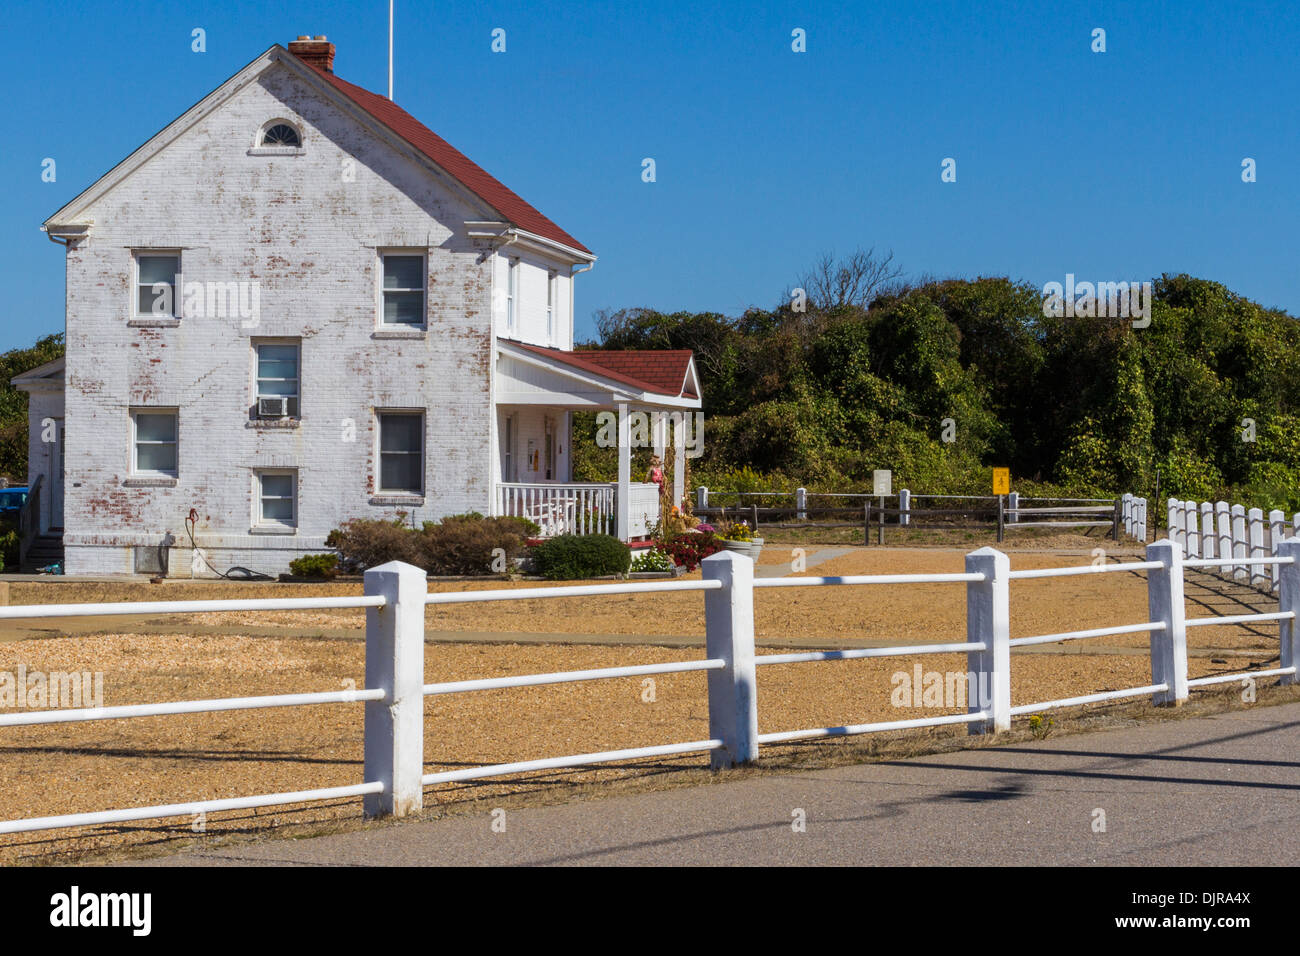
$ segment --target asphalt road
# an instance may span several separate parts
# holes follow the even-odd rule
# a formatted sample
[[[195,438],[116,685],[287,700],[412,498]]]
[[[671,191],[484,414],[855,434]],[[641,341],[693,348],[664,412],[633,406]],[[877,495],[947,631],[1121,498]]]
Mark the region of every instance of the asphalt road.
[[[1293,865],[1300,851],[1300,703],[978,750],[820,771],[756,776],[719,784],[505,812],[503,833],[499,814],[417,821],[303,840],[269,840],[259,844],[187,851],[148,862],[182,866],[293,865],[754,865]]]

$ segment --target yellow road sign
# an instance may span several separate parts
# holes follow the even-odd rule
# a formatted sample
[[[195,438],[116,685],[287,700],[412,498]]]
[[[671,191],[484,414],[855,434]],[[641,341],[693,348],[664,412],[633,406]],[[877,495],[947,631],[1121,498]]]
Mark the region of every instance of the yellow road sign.
[[[993,480],[993,488],[992,493],[996,495],[1010,494],[1010,475],[1009,468],[992,468]]]

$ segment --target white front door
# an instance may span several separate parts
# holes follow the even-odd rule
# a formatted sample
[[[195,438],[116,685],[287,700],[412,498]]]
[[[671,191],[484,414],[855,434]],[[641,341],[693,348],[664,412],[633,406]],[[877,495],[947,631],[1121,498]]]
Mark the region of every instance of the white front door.
[[[48,479],[50,501],[49,512],[50,516],[49,525],[51,530],[63,530],[64,465],[65,431],[64,424],[60,420],[56,427],[56,448],[50,458],[50,471]]]

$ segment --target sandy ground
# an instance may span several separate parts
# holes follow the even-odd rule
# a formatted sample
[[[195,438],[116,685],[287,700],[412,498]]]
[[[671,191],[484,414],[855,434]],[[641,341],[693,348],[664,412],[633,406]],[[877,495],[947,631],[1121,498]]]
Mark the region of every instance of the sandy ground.
[[[344,704],[0,730],[0,820],[360,783],[363,705]],[[105,704],[332,690],[363,684],[362,614],[343,611],[200,615],[175,622],[179,634],[132,633],[129,619],[112,619],[113,633],[0,643],[0,669],[103,671]],[[602,681],[431,698],[426,701],[426,759],[429,770],[705,738],[708,730],[703,673]],[[426,682],[691,659],[702,656],[703,598],[697,593],[464,605],[429,609],[430,644],[426,647]],[[767,589],[756,597],[756,631],[776,649],[784,638],[828,637],[849,642],[964,641],[964,590],[961,584]],[[963,655],[775,666],[760,669],[760,732],[905,718],[964,710],[960,703],[923,709],[893,706],[893,676],[901,671],[965,671]],[[1139,622],[1147,616],[1145,577],[1125,572],[1012,584],[1012,636]],[[1061,644],[1059,652],[1013,656],[1013,705],[1150,683],[1149,664],[1141,634]],[[87,584],[41,583],[13,585],[10,603],[357,593],[360,585]],[[0,863],[47,862],[106,847],[137,846],[197,837],[188,818],[98,828],[0,837]],[[609,768],[550,772],[525,779],[446,786],[427,793],[428,805],[456,804],[518,793],[555,791],[585,781],[620,780],[708,764],[704,755]],[[1192,676],[1238,671],[1277,656],[1277,628],[1203,627],[1188,631],[1191,647],[1236,650],[1226,659],[1192,653]],[[286,823],[324,824],[358,818],[360,800],[211,815],[202,839]],[[814,575],[963,570],[961,553],[865,549],[808,569]],[[457,631],[700,636],[700,649],[634,645],[453,643]],[[1188,615],[1244,613],[1243,600],[1273,610],[1266,596],[1232,592],[1205,578],[1208,586],[1188,583]],[[1090,563],[1087,555],[1015,553],[1013,569]],[[194,632],[195,625],[284,626],[284,637]],[[502,582],[435,582],[434,591],[502,587]],[[1115,653],[1072,653],[1088,645]]]

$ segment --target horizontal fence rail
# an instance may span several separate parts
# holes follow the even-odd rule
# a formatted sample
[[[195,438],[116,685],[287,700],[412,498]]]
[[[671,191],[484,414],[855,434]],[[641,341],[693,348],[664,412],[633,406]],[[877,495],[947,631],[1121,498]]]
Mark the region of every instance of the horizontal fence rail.
[[[1217,567],[1217,557],[1187,558],[1182,546],[1168,538],[1146,546],[1146,560],[1069,567],[1011,570],[1007,554],[985,547],[966,555],[964,572],[755,579],[751,559],[726,551],[704,559],[702,580],[636,582],[430,593],[424,571],[395,562],[365,571],[364,596],[275,599],[20,606],[0,608],[3,618],[60,617],[357,607],[366,609],[366,689],[37,711],[0,715],[0,728],[282,707],[362,703],[365,709],[363,782],[354,785],[3,821],[0,834],[100,825],[221,811],[361,797],[367,815],[405,815],[422,808],[424,787],[549,770],[700,753],[717,769],[756,761],[761,745],[920,728],[966,725],[971,734],[990,734],[1008,729],[1013,717],[1054,709],[1148,696],[1158,705],[1186,701],[1190,689],[1271,676],[1292,685],[1297,681],[1297,614],[1300,604],[1300,537],[1275,541],[1272,556],[1234,555],[1250,567],[1268,567],[1278,579],[1279,608],[1277,612],[1186,618],[1183,596],[1183,569]],[[545,600],[702,591],[705,614],[705,654],[694,660],[429,683],[424,683],[425,613],[429,606],[490,601]],[[708,739],[424,772],[424,700],[435,696],[675,673],[702,673],[707,680]],[[966,654],[967,712],[758,734],[757,674],[762,666]],[[966,641],[757,655],[754,640],[754,592],[772,588],[942,584],[964,584],[966,589]],[[1107,690],[1049,701],[1011,705],[1010,651],[1014,648],[1124,634],[1148,634],[1152,681],[1140,687]],[[1147,576],[1149,621],[1010,638],[1009,591],[1013,582],[1123,571]],[[1186,644],[1187,627],[1276,623],[1280,652],[1279,667],[1189,679]],[[1142,520],[1140,500],[1127,497],[1124,520]]]
[[[1120,541],[1120,531],[1146,543],[1146,500],[1127,495],[1119,499],[1077,498],[1022,498],[1017,491],[1004,495],[917,494],[908,489],[882,494],[873,491],[845,492],[810,491],[806,488],[757,490],[720,490],[701,486],[696,489],[694,511],[699,517],[743,519],[757,528],[761,520],[788,528],[830,528],[864,527],[865,543],[869,545],[871,525],[876,524],[878,543],[883,543],[885,523],[899,527],[930,526],[917,519],[939,518],[933,526],[954,530],[983,528],[996,523],[1000,542],[1005,531],[1014,528],[1110,528],[1114,539]],[[922,501],[934,502],[928,507],[916,507]]]

